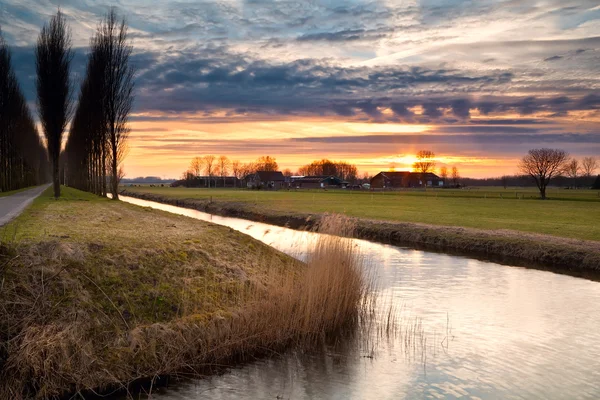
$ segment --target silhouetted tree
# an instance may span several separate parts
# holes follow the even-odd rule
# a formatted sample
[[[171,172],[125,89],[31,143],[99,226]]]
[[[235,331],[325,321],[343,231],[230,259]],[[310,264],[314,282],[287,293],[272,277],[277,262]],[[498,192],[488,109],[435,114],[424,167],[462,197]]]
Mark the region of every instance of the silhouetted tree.
[[[581,168],[577,159],[574,158],[567,162],[565,168],[565,172],[568,177],[572,178],[572,186],[574,187],[578,186],[578,184],[577,179],[581,170]]]
[[[519,168],[523,173],[529,175],[535,182],[540,192],[541,199],[546,199],[546,189],[550,181],[555,177],[564,172],[568,158],[568,154],[564,150],[556,149],[542,148],[529,150],[528,154],[524,156],[520,163]]]
[[[459,185],[460,176],[458,168],[455,166],[452,167],[451,176],[454,187],[458,187]]]
[[[229,172],[229,168],[231,163],[227,156],[222,155],[218,157],[217,163],[218,171],[223,181],[223,187],[225,187],[225,178]]]
[[[0,192],[37,184],[46,181],[47,159],[46,150],[40,140],[37,129],[16,78],[11,62],[11,52],[3,38],[0,29]]]
[[[234,181],[234,187],[237,186],[237,181],[243,177],[240,176],[241,168],[241,164],[239,160],[233,160],[231,163],[232,173],[235,178],[236,178]]]
[[[427,150],[423,150],[418,152],[416,156],[417,160],[413,165],[413,170],[421,174],[421,180],[424,186],[426,185],[426,178],[422,175],[433,171],[436,165],[435,160],[435,155],[433,151]]]
[[[191,162],[190,166],[189,171],[193,173],[195,177],[201,176],[200,175],[203,168],[203,161],[202,157],[194,157]]]
[[[65,150],[65,166],[69,184],[74,186],[103,196],[107,194],[107,181],[110,177],[110,189],[113,199],[118,199],[118,183],[124,175],[122,162],[128,152],[127,140],[129,132],[128,119],[133,100],[133,69],[129,63],[132,48],[127,42],[127,27],[124,20],[119,22],[115,10],[111,11],[99,24],[95,34],[90,42],[90,49],[85,76],[80,89],[78,100]]]
[[[417,160],[413,165],[414,171],[424,174],[430,172],[434,170],[436,164],[435,159],[435,152],[428,150],[423,150],[418,152],[416,156]]]
[[[97,36],[104,53],[106,61],[105,78],[104,109],[107,129],[109,148],[108,157],[110,162],[111,190],[113,199],[118,199],[119,174],[118,170],[127,152],[127,141],[129,134],[128,119],[133,103],[134,96],[133,92],[134,86],[134,69],[130,62],[132,47],[127,40],[128,28],[125,19],[119,21],[116,12],[113,8],[98,28]]]
[[[277,171],[278,169],[278,163],[277,165],[276,159],[270,156],[262,156],[257,159],[257,160],[255,164],[255,167],[257,171]]]
[[[448,177],[448,172],[447,167],[444,166],[440,168],[440,175],[445,185]]]
[[[594,173],[595,171],[598,167],[598,163],[595,157],[584,157],[582,161],[582,165],[583,175],[587,177],[591,177]]]
[[[344,180],[353,181],[357,178],[357,170],[356,166],[343,161],[333,161],[326,159],[316,160],[310,164],[300,167],[298,171],[298,175],[308,176],[313,175],[334,175]]]
[[[216,157],[213,155],[207,155],[202,158],[205,172],[208,177],[208,186],[210,189],[210,182],[215,172],[215,163]]]
[[[62,137],[69,119],[72,104],[70,82],[70,66],[72,58],[70,33],[67,27],[65,18],[59,10],[56,15],[52,17],[49,23],[43,27],[38,39],[35,50],[37,79],[36,84],[39,117],[46,139],[49,158],[52,165],[52,177],[54,189],[54,196],[58,198],[60,193],[59,167]]]

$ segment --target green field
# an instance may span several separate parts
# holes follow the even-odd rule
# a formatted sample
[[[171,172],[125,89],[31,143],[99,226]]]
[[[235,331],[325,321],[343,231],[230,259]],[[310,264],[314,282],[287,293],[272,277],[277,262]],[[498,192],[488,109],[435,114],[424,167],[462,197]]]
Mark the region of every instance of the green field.
[[[176,198],[211,199],[217,201],[242,203],[246,207],[259,210],[273,210],[312,213],[334,212],[362,218],[488,229],[506,229],[581,239],[600,240],[600,195],[599,191],[583,190],[549,189],[548,196],[552,199],[544,201],[538,200],[536,189],[517,189],[487,188],[464,190],[416,190],[393,192],[347,191],[341,190],[331,191],[313,190],[293,191],[259,191],[224,189],[200,189],[157,187],[127,187],[127,191],[151,193]]]

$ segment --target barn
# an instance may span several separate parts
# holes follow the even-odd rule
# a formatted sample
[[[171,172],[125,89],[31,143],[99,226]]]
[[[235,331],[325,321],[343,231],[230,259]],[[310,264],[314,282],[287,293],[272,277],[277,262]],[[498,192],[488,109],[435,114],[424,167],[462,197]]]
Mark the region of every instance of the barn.
[[[370,182],[372,189],[383,189],[429,187],[443,187],[444,183],[442,179],[435,174],[430,172],[426,173],[422,173],[405,171],[382,171],[373,177]]]
[[[348,186],[348,182],[344,181],[338,177],[331,175],[321,175],[319,176],[309,176],[297,177],[293,179],[291,183],[291,187],[296,188],[344,188]]]
[[[285,178],[281,171],[257,171],[256,173],[249,175],[246,179],[247,183],[247,187],[253,189],[261,189],[278,190],[285,187]]]

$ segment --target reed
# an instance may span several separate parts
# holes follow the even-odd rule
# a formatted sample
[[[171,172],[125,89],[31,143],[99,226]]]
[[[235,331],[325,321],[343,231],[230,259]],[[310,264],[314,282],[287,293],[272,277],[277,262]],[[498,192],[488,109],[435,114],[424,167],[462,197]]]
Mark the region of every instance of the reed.
[[[373,288],[372,274],[358,250],[346,236],[354,226],[344,217],[330,216],[321,222],[321,231],[327,233],[312,244],[306,264],[291,268],[282,267],[281,255],[265,249],[260,260],[268,269],[266,277],[259,279],[234,273],[228,280],[216,282],[205,280],[201,286],[189,268],[163,278],[163,285],[177,285],[178,293],[175,316],[155,322],[130,318],[122,311],[122,302],[116,301],[114,288],[89,270],[90,254],[76,245],[56,241],[25,245],[7,244],[0,247],[0,269],[2,284],[0,288],[0,398],[21,399],[47,399],[89,391],[101,392],[117,388],[125,389],[135,380],[166,375],[194,375],[207,368],[226,365],[291,347],[308,348],[328,339],[352,334],[374,315],[375,300],[370,294]],[[95,254],[94,265],[105,263],[105,268],[125,268],[109,254]],[[129,300],[128,310],[147,309],[151,296]],[[208,313],[204,304],[208,301],[221,305],[220,309]]]

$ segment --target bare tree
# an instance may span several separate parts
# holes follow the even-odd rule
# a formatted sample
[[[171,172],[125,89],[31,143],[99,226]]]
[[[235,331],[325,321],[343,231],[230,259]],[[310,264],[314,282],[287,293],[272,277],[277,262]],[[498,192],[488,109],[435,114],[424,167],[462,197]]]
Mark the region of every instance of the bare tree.
[[[584,157],[582,161],[582,165],[583,175],[587,177],[591,177],[594,173],[595,171],[598,167],[598,163],[595,157]]]
[[[425,187],[426,183],[425,174],[433,171],[435,167],[435,154],[431,151],[427,150],[423,150],[418,152],[416,156],[417,160],[413,165],[413,169],[421,174],[421,180]]]
[[[417,172],[424,173],[432,172],[434,169],[436,164],[435,159],[435,155],[433,151],[427,150],[423,150],[418,152],[416,156],[417,160],[413,165],[413,169]]]
[[[440,168],[440,176],[445,184],[448,177],[448,172],[447,167],[444,166]]]
[[[200,175],[203,168],[203,158],[201,157],[194,157],[190,163],[190,167],[188,171],[194,174],[195,177],[201,176]]]
[[[290,177],[293,176],[293,175],[292,171],[288,168],[287,168],[283,171],[283,175],[286,177]]]
[[[531,176],[539,190],[541,199],[546,199],[546,189],[551,179],[564,172],[568,158],[568,153],[563,150],[557,149],[542,148],[529,150],[528,154],[524,156],[519,165],[520,172]]]
[[[576,187],[577,185],[577,179],[581,171],[581,168],[577,159],[574,158],[567,162],[565,167],[565,171],[564,171],[568,177],[572,178],[572,187]]]
[[[70,65],[72,60],[71,43],[71,37],[64,17],[60,10],[51,18],[49,24],[44,26],[39,36],[35,49],[37,78],[36,82],[37,92],[38,112],[44,135],[46,139],[49,158],[52,166],[52,175],[55,198],[60,197],[60,179],[59,168],[62,138],[70,116],[72,107],[72,101],[70,79]]]
[[[231,163],[232,173],[235,178],[234,181],[234,187],[238,186],[237,185],[237,179],[238,181],[241,177],[240,178],[241,166],[241,162],[238,160],[233,160]]]
[[[278,167],[278,165],[275,158],[270,156],[262,156],[257,159],[257,160],[255,164],[258,171],[277,171]]]
[[[205,172],[208,177],[208,186],[210,189],[210,182],[215,172],[215,163],[216,157],[213,155],[207,155],[202,158]]]
[[[223,180],[223,187],[225,187],[225,178],[229,172],[229,168],[231,164],[230,160],[226,156],[222,155],[217,159],[218,165],[218,170],[220,175]]]
[[[565,169],[566,174],[571,178],[576,178],[578,177],[581,170],[579,163],[577,159],[574,158],[566,164]]]
[[[128,28],[124,18],[119,22],[115,9],[112,9],[98,27],[97,36],[106,57],[104,109],[107,127],[109,146],[111,185],[112,199],[118,199],[118,169],[125,155],[125,149],[130,130],[128,126],[128,118],[133,105],[134,69],[130,62],[132,47],[127,40]]]
[[[458,187],[460,176],[458,169],[456,166],[453,166],[452,168],[451,175],[452,181],[454,186],[457,187]]]

